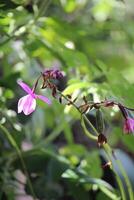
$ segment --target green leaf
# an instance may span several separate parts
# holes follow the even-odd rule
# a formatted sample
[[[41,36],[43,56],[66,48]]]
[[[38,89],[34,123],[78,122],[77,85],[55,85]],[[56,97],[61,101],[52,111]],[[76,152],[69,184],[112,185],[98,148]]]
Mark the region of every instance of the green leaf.
[[[88,88],[89,87],[89,83],[87,82],[80,82],[72,84],[67,87],[66,88],[63,92],[64,95],[69,94],[71,94],[77,90],[84,88]]]
[[[102,173],[101,161],[99,155],[100,154],[96,151],[92,151],[92,152],[86,154],[83,160],[81,160],[80,169],[84,170],[84,171],[87,175],[88,176],[95,178],[101,178],[102,176],[103,171]]]
[[[74,179],[77,180],[79,177],[73,170],[69,169],[65,171],[62,175],[63,179],[64,178]]]
[[[134,136],[132,135],[122,135],[121,139],[124,145],[132,152],[134,152]]]

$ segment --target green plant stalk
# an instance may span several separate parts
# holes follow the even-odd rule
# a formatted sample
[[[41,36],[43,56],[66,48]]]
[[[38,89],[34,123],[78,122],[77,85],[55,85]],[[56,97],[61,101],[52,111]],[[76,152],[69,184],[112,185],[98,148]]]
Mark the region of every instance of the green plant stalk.
[[[124,178],[125,179],[128,190],[129,195],[130,199],[130,200],[134,200],[133,194],[133,190],[131,184],[127,175],[120,161],[115,159],[114,157],[113,157],[115,160]],[[120,179],[120,178],[117,173],[113,170],[113,167],[112,169],[115,175],[117,182],[119,186],[122,197],[123,200],[126,200],[126,196],[124,191],[125,191],[121,180]],[[95,133],[98,137],[99,134],[95,127],[92,124],[88,119],[84,113],[83,115],[82,115],[85,120]],[[112,157],[113,156],[112,153],[111,147],[107,144],[105,145],[103,145],[103,147],[108,156]],[[63,97],[72,105],[77,109],[80,114],[81,114],[80,110],[79,109],[75,104],[74,102],[70,100],[70,99],[60,92],[58,93]],[[90,133],[91,134],[87,134],[87,131],[89,132],[88,130],[84,133],[91,139],[93,139],[92,136],[95,137]],[[84,126],[84,130],[86,127],[87,126]],[[110,160],[111,162],[111,159]]]
[[[131,200],[133,200],[134,198],[133,190],[129,179],[125,171],[125,170],[122,165],[121,161],[118,159],[116,159],[113,155],[113,157],[119,168],[125,180],[127,186],[130,199]],[[105,151],[110,152],[108,153],[112,155],[112,149],[111,148],[108,144],[104,144],[103,147],[105,150]]]
[[[97,141],[97,136],[95,136],[88,131],[85,125],[83,117],[81,117],[81,126],[82,126],[85,133],[87,137],[93,140]]]
[[[130,200],[134,200],[134,195],[131,183],[124,168],[123,167],[121,162],[118,158],[116,161],[116,163],[117,163],[120,170],[126,182],[126,184],[127,186],[130,199]]]
[[[110,160],[110,161],[112,165],[111,164],[111,169],[113,172],[116,178],[117,183],[120,189],[121,194],[122,198],[122,200],[126,200],[126,196],[123,184],[120,177],[113,168],[113,163],[111,158],[112,154],[111,148],[110,148],[108,144],[103,144],[103,147],[106,153],[107,159]]]
[[[130,200],[134,200],[133,190],[129,179],[120,161],[120,160],[115,159],[114,156],[113,157],[119,168],[125,180],[127,186],[130,199]],[[117,174],[113,169],[112,167],[112,169],[116,177],[116,179],[120,188],[121,193],[122,195],[122,199],[124,200],[126,199],[123,186],[122,181],[121,183],[120,178]],[[105,151],[109,157],[111,156],[112,158],[112,152],[111,148],[108,144],[104,144],[103,147]],[[95,128],[87,118],[85,115],[84,119],[85,118],[87,122],[91,127],[91,128],[94,127],[93,130],[96,134],[97,135],[99,134]],[[111,159],[110,160],[111,162]]]
[[[39,12],[35,19],[35,21],[40,17],[44,15],[45,14],[48,7],[51,2],[51,0],[45,0],[43,1],[42,2],[42,3],[39,9]]]
[[[122,200],[126,200],[126,195],[124,191],[125,191],[121,180],[119,176],[115,171],[113,168],[113,166],[111,169],[113,172],[115,176],[117,183],[119,187],[122,198]],[[88,138],[92,139],[97,140],[97,137],[92,135],[87,129],[84,122],[84,120],[82,117],[82,123],[85,125],[82,125],[84,131]],[[111,155],[110,153],[109,155],[109,151],[105,148],[105,145],[103,145],[103,147],[105,151],[108,158],[108,161],[109,159],[112,164]],[[94,137],[96,138],[91,138]]]
[[[19,157],[24,171],[27,178],[28,184],[32,195],[34,200],[36,200],[36,196],[33,189],[32,183],[31,183],[29,175],[25,164],[24,160],[22,156],[21,151],[18,146],[16,142],[12,136],[9,132],[4,126],[0,124],[0,128],[7,138],[10,143],[15,149],[18,155],[18,157]]]
[[[125,180],[127,186],[130,199],[130,200],[134,200],[133,191],[130,181],[120,161],[121,160],[118,160],[113,157],[119,168]],[[124,200],[126,199],[123,186],[122,181],[121,183],[120,178],[114,170],[112,169],[116,177],[116,179],[120,188],[121,193],[122,195],[122,199]],[[109,156],[112,156],[112,152],[111,148],[108,144],[104,144],[103,147],[106,152]],[[89,120],[87,118],[86,116],[86,118],[87,120],[86,120],[91,127],[92,128],[93,126]],[[93,129],[96,134],[98,135],[97,129],[96,131],[94,126],[94,129]],[[111,162],[111,159],[110,160]]]

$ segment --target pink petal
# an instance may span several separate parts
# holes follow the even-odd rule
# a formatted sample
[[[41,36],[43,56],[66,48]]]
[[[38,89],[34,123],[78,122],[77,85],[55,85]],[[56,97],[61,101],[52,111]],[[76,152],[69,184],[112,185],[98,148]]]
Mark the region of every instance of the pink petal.
[[[22,112],[23,111],[25,115],[29,115],[30,114],[35,110],[36,106],[36,102],[35,97],[34,99],[31,95],[27,95],[23,97],[19,100],[18,105],[18,113]]]
[[[16,82],[21,86],[23,90],[27,92],[28,94],[32,94],[33,93],[30,87],[25,83],[21,81]]]
[[[124,123],[124,127],[123,128],[125,133],[133,133],[134,131],[134,119],[132,118],[129,118],[125,119]]]
[[[47,97],[40,95],[36,95],[36,99],[37,98],[41,100],[50,105],[51,103],[51,102]]]
[[[19,99],[18,104],[18,113],[21,113],[23,110],[24,105],[26,100],[27,100],[27,97],[28,95],[25,96]]]

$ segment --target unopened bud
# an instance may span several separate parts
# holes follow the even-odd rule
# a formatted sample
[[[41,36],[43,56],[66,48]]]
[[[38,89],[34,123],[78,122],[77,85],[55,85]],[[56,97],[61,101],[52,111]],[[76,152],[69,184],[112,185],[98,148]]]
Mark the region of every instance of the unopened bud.
[[[99,134],[98,139],[98,145],[99,147],[106,143],[107,143],[107,138],[103,135],[105,134]]]

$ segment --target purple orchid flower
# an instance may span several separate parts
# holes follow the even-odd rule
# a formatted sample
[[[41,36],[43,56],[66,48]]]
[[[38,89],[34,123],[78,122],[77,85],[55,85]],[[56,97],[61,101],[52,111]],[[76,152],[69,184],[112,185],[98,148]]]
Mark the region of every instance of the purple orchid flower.
[[[129,134],[130,133],[134,133],[134,119],[129,117],[127,117],[124,122],[124,128],[123,126],[124,133]]]
[[[30,114],[35,110],[36,106],[36,99],[40,99],[46,103],[50,105],[51,103],[51,102],[47,97],[40,95],[35,94],[34,89],[34,88],[32,89],[25,83],[21,81],[18,81],[18,83],[25,92],[29,94],[19,99],[18,104],[18,113],[21,113],[23,111],[25,115],[29,115]]]

